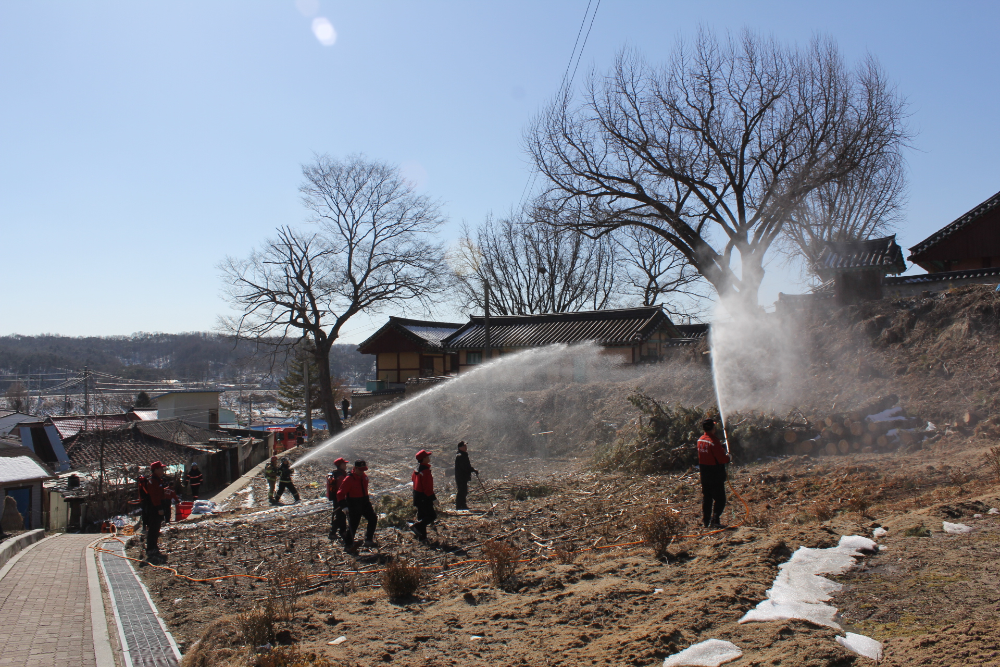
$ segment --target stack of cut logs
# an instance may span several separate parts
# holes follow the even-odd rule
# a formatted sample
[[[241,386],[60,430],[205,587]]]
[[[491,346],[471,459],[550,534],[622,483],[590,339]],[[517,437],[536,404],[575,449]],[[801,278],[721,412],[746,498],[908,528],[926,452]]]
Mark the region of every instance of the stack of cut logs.
[[[902,414],[890,421],[875,421],[869,418],[894,406],[898,399],[891,394],[859,410],[822,417],[810,417],[806,428],[788,428],[783,436],[788,445],[789,453],[816,455],[841,455],[853,452],[865,453],[894,450],[901,446],[909,446],[918,442],[920,436],[909,429],[915,429],[925,425],[925,421],[918,418],[906,417]],[[887,434],[895,429],[893,436]]]

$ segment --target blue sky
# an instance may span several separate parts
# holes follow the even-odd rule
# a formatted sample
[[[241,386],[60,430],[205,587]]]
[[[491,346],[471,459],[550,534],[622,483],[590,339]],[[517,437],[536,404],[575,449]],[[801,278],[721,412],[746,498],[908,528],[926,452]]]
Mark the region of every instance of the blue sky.
[[[531,175],[520,137],[527,122],[556,93],[588,1],[424,2],[239,1],[85,2],[30,1],[0,3],[0,216],[4,285],[0,292],[0,333],[94,335],[209,330],[225,310],[216,264],[227,254],[242,256],[280,225],[301,223],[306,215],[298,200],[300,166],[318,152],[341,156],[356,152],[399,164],[421,183],[422,192],[441,199],[450,222],[444,236],[453,239],[462,220],[474,223],[519,201]],[[899,242],[908,248],[999,190],[1000,53],[996,41],[1000,2],[634,2],[602,0],[575,81],[590,68],[605,69],[622,46],[635,47],[653,61],[666,60],[678,36],[692,36],[700,24],[717,31],[747,27],[802,45],[819,32],[835,37],[849,63],[871,51],[910,100],[916,147],[909,154],[911,192]],[[761,294],[762,303],[772,303],[779,290],[796,291],[789,274],[774,262]],[[346,327],[345,342],[358,342],[385,319],[360,316]]]

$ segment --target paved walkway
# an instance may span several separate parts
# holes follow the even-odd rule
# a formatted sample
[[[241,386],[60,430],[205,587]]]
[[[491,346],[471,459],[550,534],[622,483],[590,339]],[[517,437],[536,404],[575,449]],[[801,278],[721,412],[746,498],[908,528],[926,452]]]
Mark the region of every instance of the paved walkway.
[[[96,667],[86,560],[87,546],[95,540],[95,535],[67,535],[49,538],[23,552],[0,581],[0,667]]]

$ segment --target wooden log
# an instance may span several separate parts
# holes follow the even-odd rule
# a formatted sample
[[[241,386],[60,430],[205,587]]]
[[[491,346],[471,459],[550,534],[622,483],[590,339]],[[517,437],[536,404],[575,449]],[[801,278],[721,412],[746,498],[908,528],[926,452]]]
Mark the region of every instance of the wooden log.
[[[784,433],[784,440],[788,443],[795,443],[798,439],[798,434],[795,430],[787,429]]]
[[[875,442],[875,436],[871,433],[865,433],[862,438],[862,441],[865,446],[871,447]]]
[[[860,441],[856,440],[851,443],[851,450],[856,452],[860,451],[862,447],[862,443]]]
[[[877,445],[884,448],[888,446],[888,438],[884,435],[880,435],[877,439]]]
[[[826,454],[831,456],[837,454],[838,450],[837,443],[831,442],[826,445],[825,450]]]
[[[812,454],[813,450],[816,443],[812,440],[807,440],[797,444],[799,445],[801,454]]]
[[[857,422],[861,422],[864,418],[866,416],[859,411],[855,411],[850,414],[852,421]]]
[[[873,451],[873,447],[871,446],[864,446],[861,451],[866,454],[874,452]]]
[[[850,449],[850,444],[845,438],[839,441],[837,446],[840,454],[845,454],[849,453]]]
[[[850,429],[851,433],[854,437],[859,437],[863,434],[864,430],[862,424],[858,422],[853,422]]]
[[[871,433],[877,433],[879,430],[879,424],[876,422],[869,422],[867,425],[867,430]]]
[[[970,409],[964,412],[961,419],[964,425],[971,426],[978,422],[980,418],[975,411]]]

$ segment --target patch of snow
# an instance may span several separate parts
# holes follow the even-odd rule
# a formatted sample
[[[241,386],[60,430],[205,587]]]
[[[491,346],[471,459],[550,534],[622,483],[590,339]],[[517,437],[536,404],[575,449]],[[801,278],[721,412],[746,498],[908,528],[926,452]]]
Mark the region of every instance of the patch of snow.
[[[879,550],[877,544],[869,538],[856,536],[842,536],[837,546],[825,549],[800,547],[788,561],[779,566],[779,573],[767,594],[767,598],[745,614],[739,623],[794,619],[800,619],[841,630],[834,618],[837,612],[836,608],[826,604],[835,592],[841,590],[842,585],[818,575],[825,574],[841,574],[854,566],[856,558],[865,553]]]
[[[884,527],[878,527],[873,530],[873,537],[877,539],[889,533]]]
[[[483,636],[471,635],[470,638],[471,641],[477,641],[483,639]]]
[[[248,509],[253,507],[255,498],[254,499],[253,489],[252,485],[248,484],[246,488],[246,498],[241,505],[244,508]]]
[[[945,533],[952,534],[966,534],[972,532],[973,528],[969,526],[962,524],[943,522],[943,529]]]
[[[346,641],[347,640],[346,636],[341,636],[331,641],[327,642],[328,645],[338,645]]]
[[[905,420],[906,418],[902,413],[903,410],[901,406],[896,406],[869,416],[866,419],[872,422],[883,422]]]
[[[996,508],[990,508],[987,514],[994,515],[1000,514],[1000,509]]]
[[[666,658],[663,663],[663,667],[680,667],[684,666],[699,667],[716,667],[730,661],[737,659],[742,656],[742,651],[734,644],[730,642],[716,639],[710,639],[689,647],[678,653]]]
[[[984,515],[980,514],[975,514],[974,513],[973,518],[978,519],[982,519]]]
[[[935,424],[929,421],[928,420],[925,430],[929,432],[938,430]]]
[[[655,588],[653,592],[654,594],[658,594],[663,592],[663,589],[661,588]]]
[[[883,655],[882,644],[875,640],[865,636],[848,632],[844,638],[839,636],[835,638],[838,644],[853,652],[873,660],[877,662],[881,660]]]
[[[192,515],[199,514],[208,514],[216,511],[217,506],[214,502],[206,500],[198,500],[193,502],[191,513]]]

